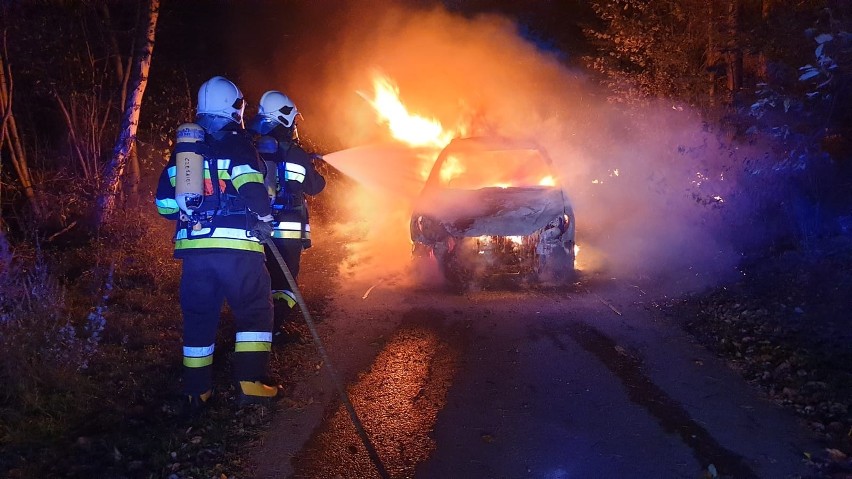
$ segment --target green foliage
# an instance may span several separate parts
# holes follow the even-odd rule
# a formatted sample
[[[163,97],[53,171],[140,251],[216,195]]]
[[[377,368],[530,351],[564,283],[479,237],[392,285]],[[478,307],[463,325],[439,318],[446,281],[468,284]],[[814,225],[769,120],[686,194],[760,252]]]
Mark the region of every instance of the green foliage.
[[[0,381],[6,385],[0,392],[0,476],[14,468],[28,477],[44,477],[57,467],[65,476],[75,460],[85,464],[111,457],[114,447],[137,459],[165,458],[163,438],[152,441],[141,426],[132,432],[125,429],[129,410],[150,417],[177,391],[179,372],[180,316],[176,298],[180,264],[172,258],[172,224],[146,211],[124,210],[95,239],[74,245],[64,244],[58,249],[34,249],[26,242],[10,245],[0,236],[0,370]],[[68,455],[68,448],[76,442],[85,441],[87,449]]]
[[[77,330],[68,316],[67,289],[57,280],[44,252],[22,244],[13,249],[3,240],[3,271],[0,278],[0,349],[4,352],[0,358],[0,381],[5,385],[0,394],[0,444],[41,441],[53,442],[58,434],[69,426],[68,421],[76,416],[75,407],[68,396],[77,396],[80,403],[85,403],[90,395],[89,384],[78,375],[85,368],[97,347],[81,332]]]
[[[586,59],[588,66],[601,74],[603,83],[611,91],[610,100],[628,103],[642,103],[649,98],[668,97],[694,104],[709,90],[708,75],[703,73],[706,53],[708,24],[705,3],[689,0],[670,2],[650,2],[643,0],[610,0],[594,2],[591,6],[606,26],[600,30],[587,29],[587,34],[598,47],[600,55]]]
[[[852,7],[846,2],[815,0],[789,4],[782,2],[715,0],[704,2],[693,0],[653,1],[635,0],[597,0],[591,6],[602,22],[600,27],[586,29],[587,35],[596,46],[598,54],[586,58],[587,65],[599,73],[600,82],[610,91],[609,100],[643,108],[656,98],[696,107],[712,122],[721,124],[740,140],[762,141],[758,136],[781,143],[785,152],[776,158],[777,166],[806,165],[826,152],[836,160],[843,161],[851,157],[852,91],[849,80],[852,68]]]

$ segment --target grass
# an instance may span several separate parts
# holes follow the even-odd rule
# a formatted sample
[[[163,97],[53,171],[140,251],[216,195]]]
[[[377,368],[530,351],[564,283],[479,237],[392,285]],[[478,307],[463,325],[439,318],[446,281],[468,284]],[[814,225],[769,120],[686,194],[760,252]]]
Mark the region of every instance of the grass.
[[[0,381],[7,385],[0,396],[0,477],[95,477],[112,473],[134,477],[159,477],[170,460],[170,448],[181,441],[172,407],[180,387],[181,314],[176,300],[180,264],[172,258],[171,223],[135,210],[103,231],[98,239],[28,250],[26,244],[5,247],[0,285],[2,320],[0,324]]]

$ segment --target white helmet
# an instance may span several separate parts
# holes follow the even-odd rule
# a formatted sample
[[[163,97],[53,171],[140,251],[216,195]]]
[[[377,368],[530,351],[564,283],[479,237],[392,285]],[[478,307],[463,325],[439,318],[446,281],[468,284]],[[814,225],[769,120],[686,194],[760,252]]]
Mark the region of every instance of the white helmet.
[[[226,118],[238,123],[242,122],[245,105],[242,93],[234,83],[220,76],[215,76],[201,85],[198,94],[197,115],[208,115]]]
[[[288,127],[292,127],[298,112],[297,108],[290,98],[279,91],[272,90],[264,93],[260,100],[258,110],[258,114],[266,120]]]

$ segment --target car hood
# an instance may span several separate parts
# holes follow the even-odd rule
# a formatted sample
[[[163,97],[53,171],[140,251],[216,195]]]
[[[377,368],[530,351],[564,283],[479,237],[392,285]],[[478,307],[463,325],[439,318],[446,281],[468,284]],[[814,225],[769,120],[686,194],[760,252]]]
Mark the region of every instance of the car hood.
[[[425,193],[421,198],[415,211],[415,215],[426,215],[440,222],[451,235],[459,237],[472,237],[485,235],[508,236],[524,236],[529,235],[542,228],[555,218],[569,211],[561,190],[557,188],[541,187],[512,187],[506,188],[490,187],[474,190],[441,189]]]

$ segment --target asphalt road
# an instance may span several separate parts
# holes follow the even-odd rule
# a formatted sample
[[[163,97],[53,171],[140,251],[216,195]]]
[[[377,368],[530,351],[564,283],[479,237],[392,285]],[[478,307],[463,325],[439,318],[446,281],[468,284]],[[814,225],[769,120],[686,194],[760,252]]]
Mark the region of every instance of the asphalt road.
[[[533,288],[507,283],[498,288],[460,293],[384,282],[347,280],[324,286],[329,299],[317,328],[332,362],[386,470],[395,478],[691,478],[710,477],[777,478],[808,476],[803,454],[819,450],[802,425],[765,399],[705,349],[694,343],[677,326],[678,318],[665,318],[652,294],[620,280],[583,278],[562,288]],[[272,427],[248,458],[256,478],[361,478],[380,477],[340,400],[327,368],[315,353],[298,370],[313,372],[301,378],[290,395],[294,400],[275,414]]]

